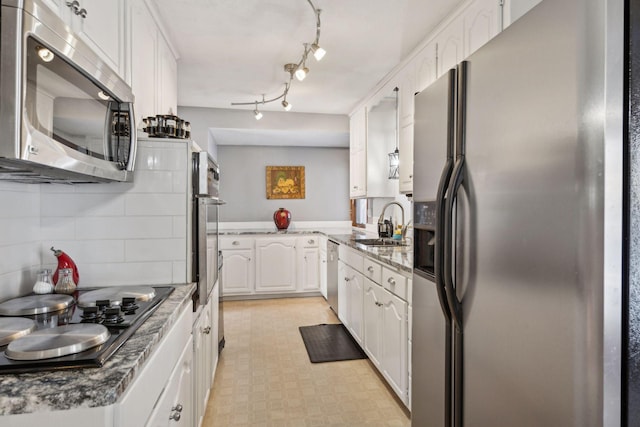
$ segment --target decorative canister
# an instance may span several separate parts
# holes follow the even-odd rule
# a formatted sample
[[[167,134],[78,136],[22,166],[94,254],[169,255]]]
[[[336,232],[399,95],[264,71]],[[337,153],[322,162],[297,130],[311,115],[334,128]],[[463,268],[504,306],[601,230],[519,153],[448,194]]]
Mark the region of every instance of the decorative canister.
[[[278,230],[286,230],[290,224],[291,218],[291,213],[284,208],[280,208],[276,211],[275,211],[273,216],[274,222]]]

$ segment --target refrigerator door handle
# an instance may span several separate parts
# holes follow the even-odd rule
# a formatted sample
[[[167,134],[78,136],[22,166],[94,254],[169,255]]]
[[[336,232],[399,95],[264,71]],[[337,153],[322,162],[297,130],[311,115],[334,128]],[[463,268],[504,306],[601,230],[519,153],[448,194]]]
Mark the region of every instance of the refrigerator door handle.
[[[457,329],[462,330],[462,313],[461,304],[457,297],[455,287],[452,271],[453,267],[452,259],[453,243],[453,227],[454,215],[453,210],[458,190],[461,185],[463,180],[464,164],[464,157],[459,157],[456,162],[449,187],[445,197],[444,210],[444,229],[443,244],[444,260],[443,271],[445,292],[450,312]]]

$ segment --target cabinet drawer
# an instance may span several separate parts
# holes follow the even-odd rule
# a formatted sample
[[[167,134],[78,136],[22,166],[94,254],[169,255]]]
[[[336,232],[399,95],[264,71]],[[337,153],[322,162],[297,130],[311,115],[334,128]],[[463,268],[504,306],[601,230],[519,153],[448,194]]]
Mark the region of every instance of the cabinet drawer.
[[[222,250],[245,249],[253,249],[254,240],[253,238],[239,237],[221,237],[219,241],[219,249]]]
[[[298,237],[297,242],[297,246],[300,247],[305,247],[312,248],[319,247],[319,237],[315,235],[312,235],[308,236]]]
[[[386,268],[383,268],[382,273],[382,283],[383,287],[399,297],[407,301],[407,278],[399,273],[392,271]]]
[[[380,284],[382,279],[382,266],[368,258],[365,258],[363,262],[363,275],[368,278],[377,283]]]
[[[351,249],[344,245],[339,245],[339,259],[343,261],[345,264],[349,265],[355,269],[359,272],[363,272],[363,262],[364,256],[355,250]]]

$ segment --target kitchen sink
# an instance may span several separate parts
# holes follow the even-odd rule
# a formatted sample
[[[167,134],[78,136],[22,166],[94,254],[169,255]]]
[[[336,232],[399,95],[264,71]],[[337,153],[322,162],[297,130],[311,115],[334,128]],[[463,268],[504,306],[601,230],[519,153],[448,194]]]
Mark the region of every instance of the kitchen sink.
[[[355,239],[355,243],[363,244],[367,246],[408,246],[407,242],[403,240],[399,240],[388,238],[370,238],[366,239]]]

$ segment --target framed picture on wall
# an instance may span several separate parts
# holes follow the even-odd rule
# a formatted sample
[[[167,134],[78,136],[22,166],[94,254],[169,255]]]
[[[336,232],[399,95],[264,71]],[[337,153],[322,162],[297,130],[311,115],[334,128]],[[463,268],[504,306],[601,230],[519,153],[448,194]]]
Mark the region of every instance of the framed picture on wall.
[[[305,199],[305,166],[266,166],[266,191],[267,199]]]

